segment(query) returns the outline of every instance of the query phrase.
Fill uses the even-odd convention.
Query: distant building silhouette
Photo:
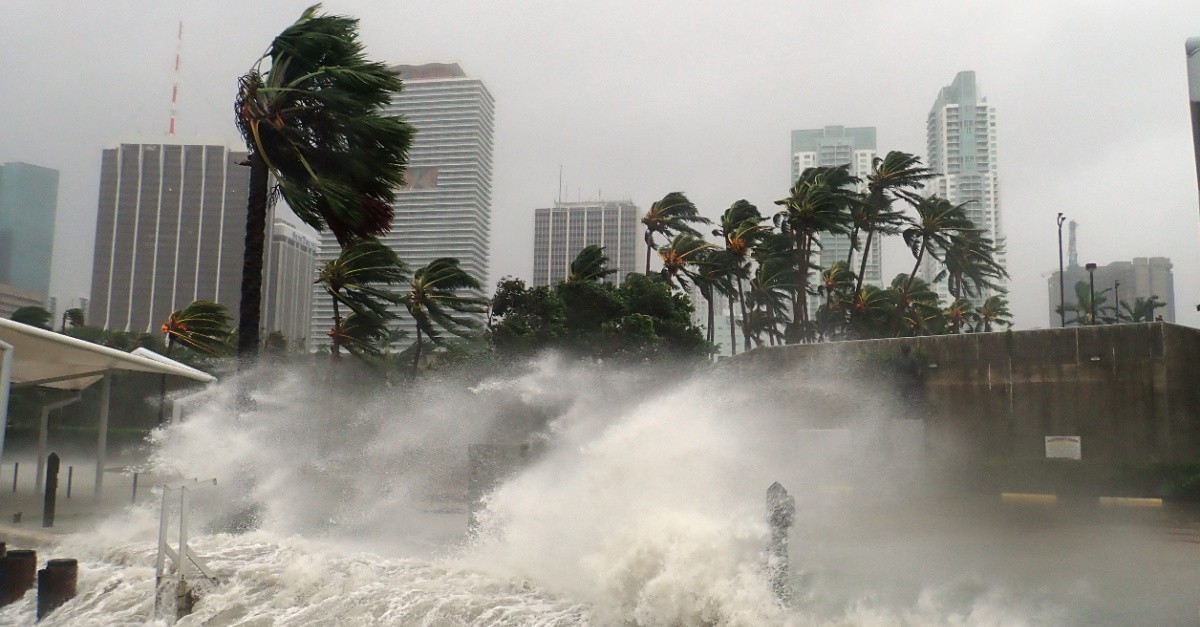
[[[609,267],[618,271],[605,279],[609,282],[618,285],[628,273],[641,271],[638,257],[644,254],[639,208],[630,201],[589,201],[585,202],[560,202],[549,208],[535,209],[533,257],[533,286],[552,285],[567,279],[570,264],[582,249],[591,245],[603,245],[605,254],[609,259]]]
[[[1166,306],[1155,311],[1156,316],[1162,316],[1164,321],[1174,322],[1176,313],[1174,294],[1172,265],[1168,257],[1139,257],[1129,261],[1119,261],[1100,266],[1094,271],[1095,288],[1099,307],[1119,306],[1116,299],[1132,308],[1139,298],[1148,299],[1153,295]],[[1072,265],[1065,268],[1065,300],[1068,307],[1076,303],[1075,285],[1079,282],[1089,282],[1089,273],[1084,267]],[[1059,273],[1056,269],[1048,280],[1049,305],[1048,310],[1050,327],[1060,326],[1061,320],[1058,310],[1060,296],[1059,291]],[[1069,325],[1075,316],[1068,310],[1066,318]],[[1126,309],[1122,306],[1119,313],[1126,314]]]
[[[21,302],[36,300],[38,305],[44,304],[49,294],[59,177],[57,170],[21,162],[11,162],[0,165],[0,285],[8,286],[6,294],[22,293]]]
[[[213,300],[227,307],[232,321],[238,320],[244,245],[249,168],[238,165],[248,154],[220,144],[186,144],[167,141],[156,143],[128,143],[102,151],[101,171],[88,325],[135,332],[155,332],[170,313],[198,299]]]
[[[315,278],[315,257],[318,245],[316,241],[297,229],[293,224],[277,217],[272,224],[262,289],[263,299],[261,317],[261,327],[266,333],[281,332],[292,345],[302,341],[307,345],[311,324],[313,285]]]

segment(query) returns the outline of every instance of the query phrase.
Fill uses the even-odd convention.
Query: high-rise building
[[[414,270],[440,257],[456,257],[465,271],[485,285],[489,279],[489,245],[491,210],[494,99],[481,79],[467,76],[457,63],[395,66],[405,84],[385,113],[400,116],[417,130],[410,150],[406,187],[397,192],[393,230],[380,239]],[[323,338],[330,326],[332,300],[322,291],[314,292],[312,339]],[[318,263],[337,257],[340,250],[332,234],[324,233],[321,238]],[[404,313],[397,328],[408,331],[410,339],[415,336],[415,325]]]
[[[558,202],[554,207],[535,209],[533,264],[533,286],[553,285],[566,279],[571,262],[582,249],[591,245],[603,246],[611,268],[618,271],[605,279],[614,284],[619,284],[628,273],[639,271],[638,260],[642,239],[639,234],[641,216],[638,208],[630,201],[590,201],[586,202]]]
[[[1189,96],[1193,134],[1193,139],[1198,186],[1200,186],[1200,36],[1188,38],[1185,43],[1185,48],[1189,90]]]
[[[1097,319],[1112,315],[1111,308],[1119,305],[1121,315],[1128,315],[1127,308],[1132,309],[1140,298],[1146,300],[1152,297],[1166,305],[1153,313],[1167,322],[1174,322],[1176,318],[1172,265],[1168,257],[1139,257],[1129,261],[1117,261],[1096,268],[1090,277],[1086,268],[1073,263],[1067,266],[1064,273],[1064,300],[1068,307],[1077,304],[1076,285],[1082,281],[1090,291],[1093,278],[1097,305],[1106,311],[1097,311]],[[1063,320],[1058,312],[1060,296],[1059,272],[1055,269],[1048,281],[1050,326],[1059,326]],[[1065,318],[1068,323],[1075,319],[1075,314],[1069,309]]]
[[[927,141],[928,167],[937,175],[927,183],[927,190],[957,205],[965,203],[966,214],[985,235],[993,240],[1000,251],[996,258],[1001,266],[1007,268],[997,170],[996,123],[995,109],[980,92],[973,70],[958,73],[950,85],[942,88],[927,118]],[[940,296],[948,300],[949,294],[945,280],[932,281],[942,268],[940,263],[927,257],[928,261],[922,263],[922,277],[933,284]],[[975,301],[981,302],[996,292],[985,290]]]
[[[288,221],[276,218],[273,222],[264,273],[262,290],[263,302],[261,317],[263,330],[268,333],[277,331],[282,333],[289,342],[308,344],[308,335],[311,329],[311,308],[315,275],[314,261],[318,244]]]
[[[88,324],[136,332],[155,332],[171,312],[201,298],[226,305],[233,321],[238,319],[245,233],[246,208],[249,168],[237,165],[248,156],[219,144],[127,143],[103,151]]]
[[[59,176],[57,170],[20,162],[10,162],[0,166],[0,283],[24,292],[39,294],[38,300],[44,300],[49,293]]]
[[[827,126],[821,129],[791,131],[791,175],[793,184],[805,169],[812,167],[826,167],[848,165],[850,174],[862,179],[864,188],[877,152],[875,127],[859,127]],[[846,235],[834,235],[824,234],[820,237],[819,264],[822,268],[829,268],[835,261],[845,261],[850,258],[850,237]],[[882,286],[880,236],[872,239],[870,255],[864,274],[864,284]],[[854,253],[852,270],[857,273],[861,262],[860,253]]]

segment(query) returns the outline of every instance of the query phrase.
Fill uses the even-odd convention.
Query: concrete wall
[[[1200,461],[1200,330],[1164,323],[1147,323],[992,333],[953,335],[760,348],[734,357],[732,363],[773,369],[827,360],[878,359],[881,368],[887,368],[882,358],[898,356],[901,344],[910,344],[923,363],[929,406],[926,416],[930,454],[939,457],[966,456],[981,459],[1044,457],[1044,436],[1082,435],[1082,458],[1094,461]]]

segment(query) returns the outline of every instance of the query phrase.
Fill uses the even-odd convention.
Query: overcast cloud
[[[742,1],[440,2],[326,2],[327,12],[358,16],[371,57],[391,63],[454,61],[486,82],[497,101],[491,281],[508,274],[530,277],[533,209],[554,200],[561,163],[568,198],[630,198],[643,207],[670,191],[683,190],[711,217],[742,197],[768,212],[789,187],[789,130],[836,124],[878,127],[879,149],[925,153],[925,119],[938,91],[961,70],[972,70],[997,113],[1001,204],[1008,242],[1013,306],[1019,328],[1048,326],[1046,280],[1058,264],[1054,217],[1060,210],[1080,223],[1080,260],[1104,263],[1140,256],[1169,256],[1175,265],[1177,314],[1183,323],[1200,326],[1199,205],[1190,137],[1183,41],[1200,33],[1200,1],[1127,2]],[[88,293],[101,149],[125,141],[160,140],[167,128],[177,22],[185,23],[177,134],[184,140],[217,138],[238,145],[231,107],[237,78],[309,2],[151,1],[84,3],[9,0],[0,27],[0,161],[25,161],[61,170],[53,293],[67,299]],[[908,271],[912,259],[900,243],[885,246],[885,276]]]

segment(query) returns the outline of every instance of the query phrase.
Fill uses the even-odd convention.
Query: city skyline
[[[326,11],[359,16],[370,56],[389,62],[452,58],[486,80],[498,101],[492,255],[489,287],[503,274],[530,277],[531,207],[547,206],[557,195],[560,164],[567,198],[628,197],[643,207],[669,191],[682,190],[711,218],[740,197],[764,208],[785,195],[782,134],[793,128],[814,128],[829,121],[878,127],[880,146],[921,154],[929,99],[956,71],[977,70],[1000,114],[1004,216],[1017,325],[1044,325],[1046,301],[1041,287],[1057,253],[1054,217],[1059,211],[1094,226],[1089,244],[1115,258],[1168,255],[1174,263],[1181,321],[1196,325],[1200,285],[1195,172],[1181,43],[1194,33],[1200,7],[1180,1],[1141,7],[1104,7],[1082,22],[1068,5],[1047,4],[1015,11],[1003,3],[854,7],[838,11],[749,2],[732,16],[708,7],[617,2],[605,9],[563,6],[552,11],[523,2],[470,10],[456,1],[406,10],[348,1],[326,4]],[[284,2],[256,12],[231,1],[169,7],[136,0],[115,8],[85,7],[63,14],[32,3],[9,6],[0,34],[13,43],[0,85],[13,93],[33,81],[47,86],[37,97],[3,102],[1,161],[20,160],[47,165],[62,172],[53,290],[60,301],[85,293],[90,249],[98,171],[96,155],[114,136],[166,134],[178,22],[185,22],[177,131],[180,137],[216,135],[236,141],[229,108],[234,84],[267,42],[308,5]],[[840,64],[818,64],[781,54],[795,42],[778,24],[801,18],[814,25],[813,45],[840,51]],[[681,55],[648,44],[640,33],[683,26],[710,44]],[[888,263],[911,258],[901,244],[886,242],[884,277],[908,270]],[[1117,62],[1096,51],[1100,41],[1130,40]],[[1125,195],[1137,196],[1148,214],[1133,224],[1126,219]],[[608,44],[643,57],[637,73],[605,49]],[[849,45],[837,27],[853,20],[860,45]],[[545,33],[543,37],[517,38],[488,36],[512,31]],[[1155,177],[1126,177],[1130,162]],[[570,34],[560,27],[566,19],[578,25]],[[68,81],[56,68],[76,68]],[[107,24],[104,36],[97,36],[95,23]]]
[[[616,271],[604,279],[615,284],[623,280],[626,273],[644,271],[638,265],[638,260],[644,252],[641,234],[641,209],[629,201],[610,201],[599,200],[580,202],[557,202],[551,207],[534,209],[533,268],[531,283],[534,287],[552,285],[567,279],[570,264],[583,248],[590,245],[604,246],[604,253],[609,259],[609,268]]]

